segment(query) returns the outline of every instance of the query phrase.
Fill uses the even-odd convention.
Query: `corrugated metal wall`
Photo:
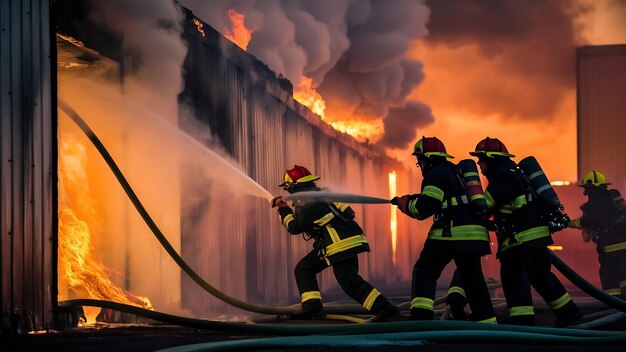
[[[585,173],[593,169],[603,172],[613,186],[622,190],[626,189],[626,122],[626,45],[610,45],[584,47],[577,49],[577,68],[578,140],[578,173],[579,181]]]
[[[265,65],[244,52],[206,25],[203,29],[206,36],[200,35],[192,21],[193,15],[189,12],[183,38],[188,42],[189,52],[184,66],[185,84],[182,101],[191,105],[197,117],[207,123],[228,151],[255,181],[272,193],[284,193],[276,185],[281,181],[284,170],[294,164],[305,165],[321,177],[319,184],[338,187],[339,191],[389,197],[388,173],[395,169],[402,175],[398,179],[398,193],[418,192],[418,180],[408,176],[399,163],[375,153],[368,147],[356,143],[353,139],[334,130],[307,109],[292,100],[290,83],[275,76]],[[311,249],[311,243],[303,241],[299,236],[288,236],[278,219],[275,210],[270,208],[265,200],[251,198],[242,203],[230,199],[228,204],[220,204],[221,222],[183,218],[181,232],[183,257],[210,282],[225,291],[252,302],[268,304],[284,304],[298,301],[293,274],[294,265]],[[397,263],[393,265],[390,226],[390,206],[354,204],[354,209],[372,248],[371,254],[361,256],[361,273],[370,280],[379,283],[408,280],[429,224],[417,224],[403,215],[399,214]],[[218,303],[209,299],[187,278],[183,278],[182,305],[198,314],[210,312]],[[338,286],[330,269],[321,274],[322,291]],[[195,212],[217,211],[209,203]]]
[[[24,331],[45,328],[51,320],[51,309],[56,298],[55,269],[55,258],[56,198],[56,109],[51,109],[52,101],[56,101],[56,94],[51,82],[55,82],[53,66],[54,58],[50,35],[49,4],[48,0],[2,0],[0,4],[0,94],[1,125],[0,135],[1,151],[0,172],[1,176],[0,219],[1,226],[0,297],[3,328],[10,327]]]

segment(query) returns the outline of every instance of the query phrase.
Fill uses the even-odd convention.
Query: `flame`
[[[308,107],[312,111],[318,115],[323,118],[325,117],[324,111],[326,107],[325,102],[321,95],[312,87],[312,79],[306,76],[302,76],[298,85],[293,95],[294,99],[303,105]]]
[[[562,251],[564,247],[560,245],[550,245],[548,246],[547,247],[547,248],[553,251]]]
[[[200,32],[203,38],[204,36],[205,38],[205,33],[203,29],[203,23],[199,20],[197,18],[193,18],[192,22],[196,25],[198,32]]]
[[[244,50],[247,50],[247,47],[251,39],[251,35],[256,29],[255,27],[247,28],[244,21],[245,16],[241,13],[238,12],[233,9],[229,9],[227,13],[232,25],[232,30],[226,29],[224,35],[230,40]]]
[[[99,229],[95,204],[90,193],[86,169],[86,147],[70,134],[63,134],[60,139],[59,146],[59,183],[58,228],[59,277],[65,280],[72,291],[78,295],[96,299],[108,300],[137,306],[148,309],[153,309],[149,299],[145,297],[136,296],[116,286],[110,279],[108,273],[112,271],[95,257],[94,248],[92,241],[97,236]],[[95,317],[99,311],[88,309],[84,312],[91,317]],[[59,296],[60,300],[69,298]]]
[[[392,248],[392,262],[395,266],[396,262],[396,256],[397,234],[397,207],[392,205],[390,208],[391,209],[390,218],[390,225]],[[396,196],[397,192],[397,179],[395,170],[388,174],[389,184],[389,193],[390,199]]]
[[[330,125],[334,128],[353,137],[360,142],[368,142],[372,136],[380,135],[383,130],[383,124],[381,120],[375,121],[363,121],[352,119],[354,120],[331,121]]]

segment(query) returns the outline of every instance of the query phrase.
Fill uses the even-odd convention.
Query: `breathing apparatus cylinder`
[[[540,203],[548,208],[552,211],[563,210],[562,204],[544,172],[538,162],[532,155],[521,160],[518,164],[528,179],[530,183],[531,188],[539,199],[538,200]]]
[[[458,166],[461,173],[461,178],[467,191],[469,200],[471,207],[478,211],[485,211],[488,207],[481,182],[476,163],[471,159],[466,159],[459,161]]]

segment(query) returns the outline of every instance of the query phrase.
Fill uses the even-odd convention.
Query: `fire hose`
[[[279,334],[282,330],[271,330],[281,328],[286,329],[282,334],[287,332],[299,335],[314,333],[352,333],[357,332],[364,333],[371,332],[424,330],[430,328],[434,330],[447,329],[475,330],[482,329],[534,333],[523,329],[549,329],[551,334],[559,335],[558,331],[564,329],[539,328],[507,326],[505,328],[470,322],[441,321],[433,322],[409,322],[376,324],[376,328],[368,328],[369,324],[353,324],[334,326],[316,326],[284,327],[263,326],[256,324],[229,323],[179,317],[119,303],[94,300],[72,300],[59,303],[64,306],[85,305],[116,309],[158,320],[182,325],[215,329],[235,329],[242,328],[247,331],[254,331]],[[290,314],[297,311],[297,305],[281,307],[268,307],[247,303],[227,295],[215,288],[203,279],[183,260],[160,230],[141,203],[119,168],[100,140],[78,113],[59,98],[59,106],[78,126],[87,136],[102,156],[144,221],[167,252],[181,269],[203,289],[217,298],[240,309],[258,313],[279,315]],[[586,286],[581,288],[587,293],[609,305],[625,311],[626,303],[597,289],[580,277],[562,262],[552,253],[554,266],[576,284]],[[353,198],[352,202],[375,203],[389,203],[389,200],[373,197],[359,196],[361,201]],[[605,339],[596,341],[623,341],[623,336],[616,337],[612,335],[592,335]],[[365,311],[360,307],[354,313],[361,314]],[[345,194],[340,194],[342,200],[346,201]],[[326,313],[333,308],[329,307],[324,309]],[[576,335],[576,337],[587,337],[590,335]],[[362,325],[366,328],[355,328]],[[464,334],[458,334],[460,339]]]

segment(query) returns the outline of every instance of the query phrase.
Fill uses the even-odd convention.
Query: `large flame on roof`
[[[60,282],[66,282],[73,293],[82,298],[91,298],[111,301],[133,305],[152,310],[152,306],[148,298],[133,295],[114,284],[109,277],[110,270],[97,258],[94,250],[93,241],[100,231],[96,208],[90,191],[86,168],[86,148],[73,134],[61,134],[59,144],[59,163],[58,232],[59,274]],[[58,300],[63,300],[71,297],[64,297],[61,289]]]
[[[257,29],[254,27],[249,28],[245,26],[245,16],[241,13],[238,12],[233,9],[229,9],[227,13],[232,25],[232,29],[225,29],[224,34],[227,38],[244,50],[247,50],[247,47],[251,39],[252,33]]]
[[[381,121],[367,122],[354,119],[350,120],[336,120],[325,115],[326,104],[324,99],[317,91],[313,84],[312,79],[304,75],[300,78],[298,86],[294,88],[293,98],[301,104],[307,107],[335,129],[343,133],[350,135],[360,142],[368,142],[372,136],[381,135],[383,130]],[[232,25],[232,29],[225,28],[224,34],[227,38],[244,50],[246,50],[251,39],[252,33],[257,29],[254,27],[249,28],[245,26],[245,15],[233,9],[229,9],[227,13]],[[194,20],[200,31],[199,23]]]

